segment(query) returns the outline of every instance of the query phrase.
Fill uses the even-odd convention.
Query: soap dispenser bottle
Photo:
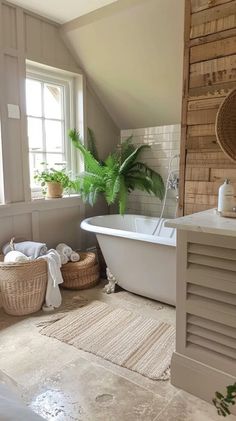
[[[218,196],[218,211],[221,212],[228,212],[232,211],[234,206],[235,206],[234,199],[234,188],[229,179],[224,180],[224,184],[220,186]]]

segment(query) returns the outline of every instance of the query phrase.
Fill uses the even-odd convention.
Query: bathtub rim
[[[91,224],[92,220],[96,218],[104,218],[108,216],[110,217],[115,216],[120,216],[118,213],[113,215],[100,215],[87,218],[82,221],[80,225],[83,230],[97,234],[112,236],[129,239],[132,240],[136,240],[150,243],[163,245],[167,246],[176,247],[176,239],[165,237],[155,236],[148,234],[135,233],[135,232],[117,229],[109,228],[103,226],[95,225]],[[127,216],[143,218],[157,219],[148,216],[132,214],[127,214]],[[169,218],[162,218],[169,221]]]

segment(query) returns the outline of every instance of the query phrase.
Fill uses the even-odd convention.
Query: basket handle
[[[14,243],[15,237],[12,237],[9,244],[12,252],[13,251],[15,250],[15,244]]]

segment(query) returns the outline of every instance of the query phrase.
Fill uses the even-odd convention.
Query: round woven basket
[[[95,253],[90,252],[86,252],[84,253],[80,253],[80,262],[70,262],[62,266],[61,270],[64,282],[63,281],[62,287],[68,289],[75,289],[80,290],[89,288],[95,286],[98,282],[100,278],[99,264],[97,262]]]
[[[43,260],[36,260],[36,261],[20,263],[10,263],[6,264],[2,262],[0,264],[0,285],[2,306],[6,312],[11,315],[20,316],[30,314],[40,310],[44,301],[47,283],[47,263]]]
[[[228,95],[222,103],[218,111],[216,119],[216,132],[217,140],[220,146],[223,151],[231,160],[236,161],[236,88]]]

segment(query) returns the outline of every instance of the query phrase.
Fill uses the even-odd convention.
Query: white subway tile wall
[[[152,147],[143,151],[141,155],[142,161],[160,174],[163,178],[165,185],[167,180],[169,163],[171,158],[180,153],[180,145],[181,127],[180,124],[172,125],[140,129],[121,130],[121,142],[125,140],[129,136],[133,135],[133,141],[134,145],[147,144]],[[162,208],[162,202],[154,196],[149,195],[137,190],[129,194],[127,209],[127,213],[132,214],[140,214],[150,216],[159,216]],[[177,193],[175,190],[168,190],[166,204],[164,213],[164,217],[169,218],[174,218],[175,216],[177,205],[176,197]],[[175,159],[172,164],[172,169],[178,169],[179,164],[179,160]]]

